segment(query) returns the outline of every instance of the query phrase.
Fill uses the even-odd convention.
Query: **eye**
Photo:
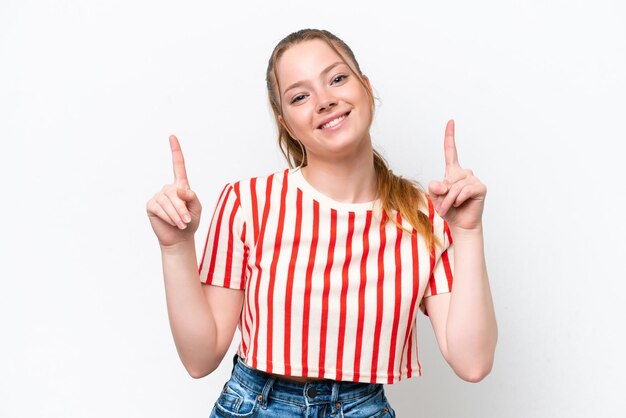
[[[337,83],[342,81],[348,77],[347,75],[338,75],[333,79],[333,83],[337,82]]]
[[[299,95],[295,97],[294,97],[291,102],[291,104],[296,103],[304,99],[305,95]]]

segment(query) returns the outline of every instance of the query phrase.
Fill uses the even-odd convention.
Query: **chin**
[[[360,148],[361,145],[366,141],[366,137],[363,135],[355,135],[346,133],[345,135],[339,135],[334,138],[324,138],[320,140],[323,148],[328,151],[333,153],[334,155],[343,154],[345,153],[346,155]]]

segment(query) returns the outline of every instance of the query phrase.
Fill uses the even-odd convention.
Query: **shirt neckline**
[[[303,176],[300,168],[295,168],[293,169],[289,169],[289,174],[291,179],[298,188],[305,194],[310,196],[319,203],[332,208],[345,211],[356,212],[361,212],[372,211],[375,207],[379,207],[381,202],[379,198],[372,201],[355,203],[341,202],[333,199],[314,188]]]

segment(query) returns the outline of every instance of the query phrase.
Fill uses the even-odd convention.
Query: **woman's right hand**
[[[193,241],[195,232],[198,228],[202,209],[200,202],[195,193],[190,189],[181,148],[176,137],[172,134],[169,138],[173,158],[174,178],[174,184],[167,184],[147,202],[147,213],[153,229],[159,241],[161,248],[170,247],[185,241]]]

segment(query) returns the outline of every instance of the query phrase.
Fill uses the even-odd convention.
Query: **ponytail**
[[[408,221],[418,234],[423,236],[429,251],[432,252],[435,245],[440,246],[442,242],[433,234],[432,224],[428,215],[418,209],[422,207],[426,209],[426,213],[429,213],[426,195],[422,187],[418,182],[395,175],[389,167],[386,161],[378,151],[374,150],[374,165],[377,176],[378,186],[378,192],[380,197],[382,210],[386,215],[386,218],[390,220],[400,228],[410,233],[414,233],[399,224],[392,215],[391,211],[396,210],[400,213],[402,217]]]

